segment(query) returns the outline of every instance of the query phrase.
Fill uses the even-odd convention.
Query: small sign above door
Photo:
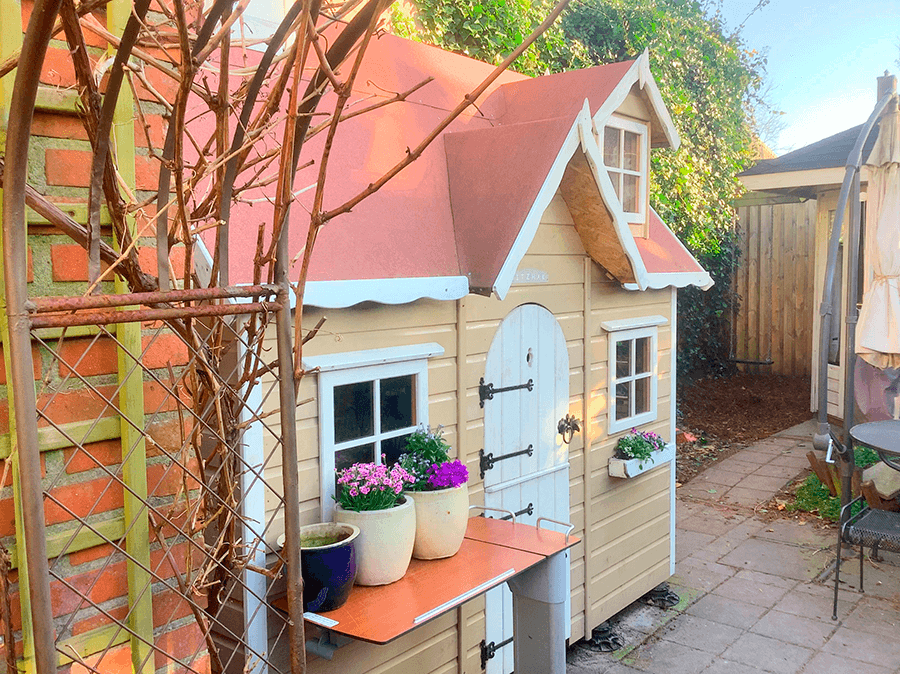
[[[515,275],[513,280],[513,284],[528,284],[549,283],[549,274],[545,271],[534,269],[519,269]]]

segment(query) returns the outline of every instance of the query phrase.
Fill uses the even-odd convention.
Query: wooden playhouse
[[[649,70],[648,53],[636,60],[531,79],[508,71],[412,165],[383,189],[320,231],[306,289],[303,325],[308,329],[328,317],[318,336],[306,345],[296,421],[299,439],[302,520],[330,520],[336,468],[398,455],[408,434],[420,425],[441,426],[456,454],[468,465],[471,503],[506,508],[528,524],[542,516],[571,522],[582,542],[570,551],[570,642],[590,636],[593,628],[669,577],[674,570],[674,449],[676,296],[678,287],[711,285],[710,278],[648,204],[649,148],[676,148],[680,140]],[[431,76],[435,79],[407,99],[341,124],[329,170],[326,201],[343,202],[391,166],[492,70],[493,66],[385,34],[371,44],[353,99],[384,99]],[[355,642],[338,649],[332,661],[310,657],[311,672],[479,672],[482,641],[501,643],[511,635],[508,591],[502,588],[468,602],[384,647]],[[617,438],[634,427],[657,432],[670,443],[665,462],[632,477],[610,477],[610,464]],[[249,283],[258,228],[270,220],[271,206],[261,199],[232,213],[231,283]],[[291,251],[301,251],[306,237],[302,187],[315,183],[317,166],[300,171]],[[487,662],[486,671],[507,674],[512,668],[511,645]],[[567,413],[581,420],[581,429],[567,445],[557,427]],[[247,501],[265,522],[278,502]],[[480,456],[517,454],[490,467]],[[284,527],[280,518],[265,536],[273,543]],[[272,484],[281,484],[276,468],[265,475]],[[513,389],[489,396],[489,387]]]

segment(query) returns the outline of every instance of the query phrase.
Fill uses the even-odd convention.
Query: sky
[[[760,0],[722,0],[722,11],[728,28],[733,29],[744,23],[741,33],[748,48],[768,52],[766,81],[771,87],[768,97],[774,108],[785,113],[780,118],[785,127],[775,140],[769,139],[770,148],[780,155],[864,122],[871,113],[876,101],[876,78],[887,70],[896,75],[900,69],[897,64],[900,51],[900,0],[773,0],[746,19]]]

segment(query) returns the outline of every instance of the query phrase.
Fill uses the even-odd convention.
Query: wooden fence
[[[818,292],[815,287],[815,245],[816,200],[800,203],[768,203],[751,195],[736,205],[739,219],[738,226],[742,249],[734,282],[741,299],[740,307],[733,319],[733,337],[734,357],[739,360],[758,361],[772,361],[771,365],[739,365],[742,369],[788,375],[810,375],[811,369],[813,324]]]

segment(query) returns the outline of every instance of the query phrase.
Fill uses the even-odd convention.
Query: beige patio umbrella
[[[889,106],[889,110],[881,119],[878,137],[867,162],[870,169],[868,184],[867,229],[865,244],[865,263],[872,268],[872,277],[863,298],[856,333],[856,351],[863,360],[880,369],[900,367],[900,117],[896,96]]]

